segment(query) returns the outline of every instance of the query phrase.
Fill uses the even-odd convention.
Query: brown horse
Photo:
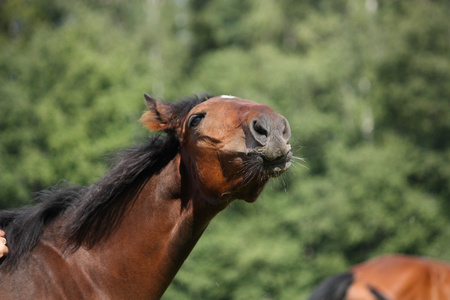
[[[132,148],[121,155],[117,163],[107,175],[89,187],[82,187],[65,185],[42,192],[38,198],[39,204],[29,208],[0,212],[0,227],[6,231],[10,253],[0,265],[0,299],[159,299],[214,216],[226,207],[234,198],[254,202],[269,179],[280,175],[289,168],[291,156],[289,140],[290,130],[287,120],[267,106],[231,96],[212,97],[206,95],[188,99],[172,104],[157,101],[145,94],[148,110],[140,120],[148,129],[166,132],[152,137],[146,145]]]
[[[419,257],[403,255],[386,255],[368,261],[355,266],[348,271],[334,276],[321,283],[310,296],[309,300],[450,300],[450,263]]]

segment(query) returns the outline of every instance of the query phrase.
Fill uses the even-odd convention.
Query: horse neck
[[[177,155],[159,174],[154,176],[147,181],[136,196],[136,200],[134,204],[127,212],[118,230],[105,242],[91,251],[93,254],[97,255],[102,266],[110,274],[125,274],[114,285],[124,284],[126,290],[135,292],[141,298],[156,299],[160,298],[191,251],[211,220],[223,207],[209,205],[207,201],[196,188],[194,176],[189,176],[189,172],[181,163],[180,155]]]

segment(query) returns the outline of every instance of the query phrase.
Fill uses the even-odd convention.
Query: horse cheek
[[[229,184],[224,176],[222,171],[220,165],[217,160],[203,160],[198,162],[199,183],[203,194],[210,198],[218,198],[229,188]]]

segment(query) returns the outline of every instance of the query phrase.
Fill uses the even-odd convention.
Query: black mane
[[[71,185],[63,183],[40,192],[36,199],[37,205],[13,210],[0,211],[0,229],[5,230],[10,250],[9,255],[2,259],[2,267],[8,268],[16,266],[21,257],[30,252],[42,236],[45,226],[64,214],[67,219],[67,226],[64,238],[68,246],[76,249],[82,245],[88,248],[92,247],[97,243],[108,238],[121,222],[124,213],[134,199],[133,195],[145,180],[157,173],[173,159],[178,152],[180,147],[179,139],[174,132],[169,132],[165,135],[159,134],[149,138],[148,144],[131,147],[119,155],[116,163],[105,176],[95,183],[87,187]],[[194,96],[170,105],[178,118],[184,118],[191,109],[198,104],[209,99],[211,95],[203,94],[199,96]]]

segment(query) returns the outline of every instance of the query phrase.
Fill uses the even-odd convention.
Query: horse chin
[[[245,192],[241,194],[239,198],[249,203],[254,203],[264,188],[267,182],[272,178],[279,177],[287,171],[291,165],[291,161],[287,160],[285,161],[280,161],[279,163],[275,163],[269,164],[261,163],[254,174],[249,177],[256,179],[253,183],[246,185]]]
[[[270,178],[274,178],[279,177],[283,174],[290,168],[291,164],[291,162],[289,161],[285,161],[277,164],[273,164],[263,165],[264,175],[269,177]]]
[[[279,177],[287,171],[291,165],[291,156],[290,152],[284,157],[277,160],[268,160],[260,153],[254,151],[245,153],[241,152],[235,153],[227,153],[227,155],[222,155],[221,159],[222,165],[222,172],[225,178],[228,178],[231,185],[223,192],[219,198],[224,199],[229,202],[230,200],[239,199],[249,203],[255,202],[267,183],[272,178]],[[229,169],[230,165],[234,167]],[[234,164],[230,164],[230,162],[234,162]],[[222,162],[228,162],[226,164]]]

